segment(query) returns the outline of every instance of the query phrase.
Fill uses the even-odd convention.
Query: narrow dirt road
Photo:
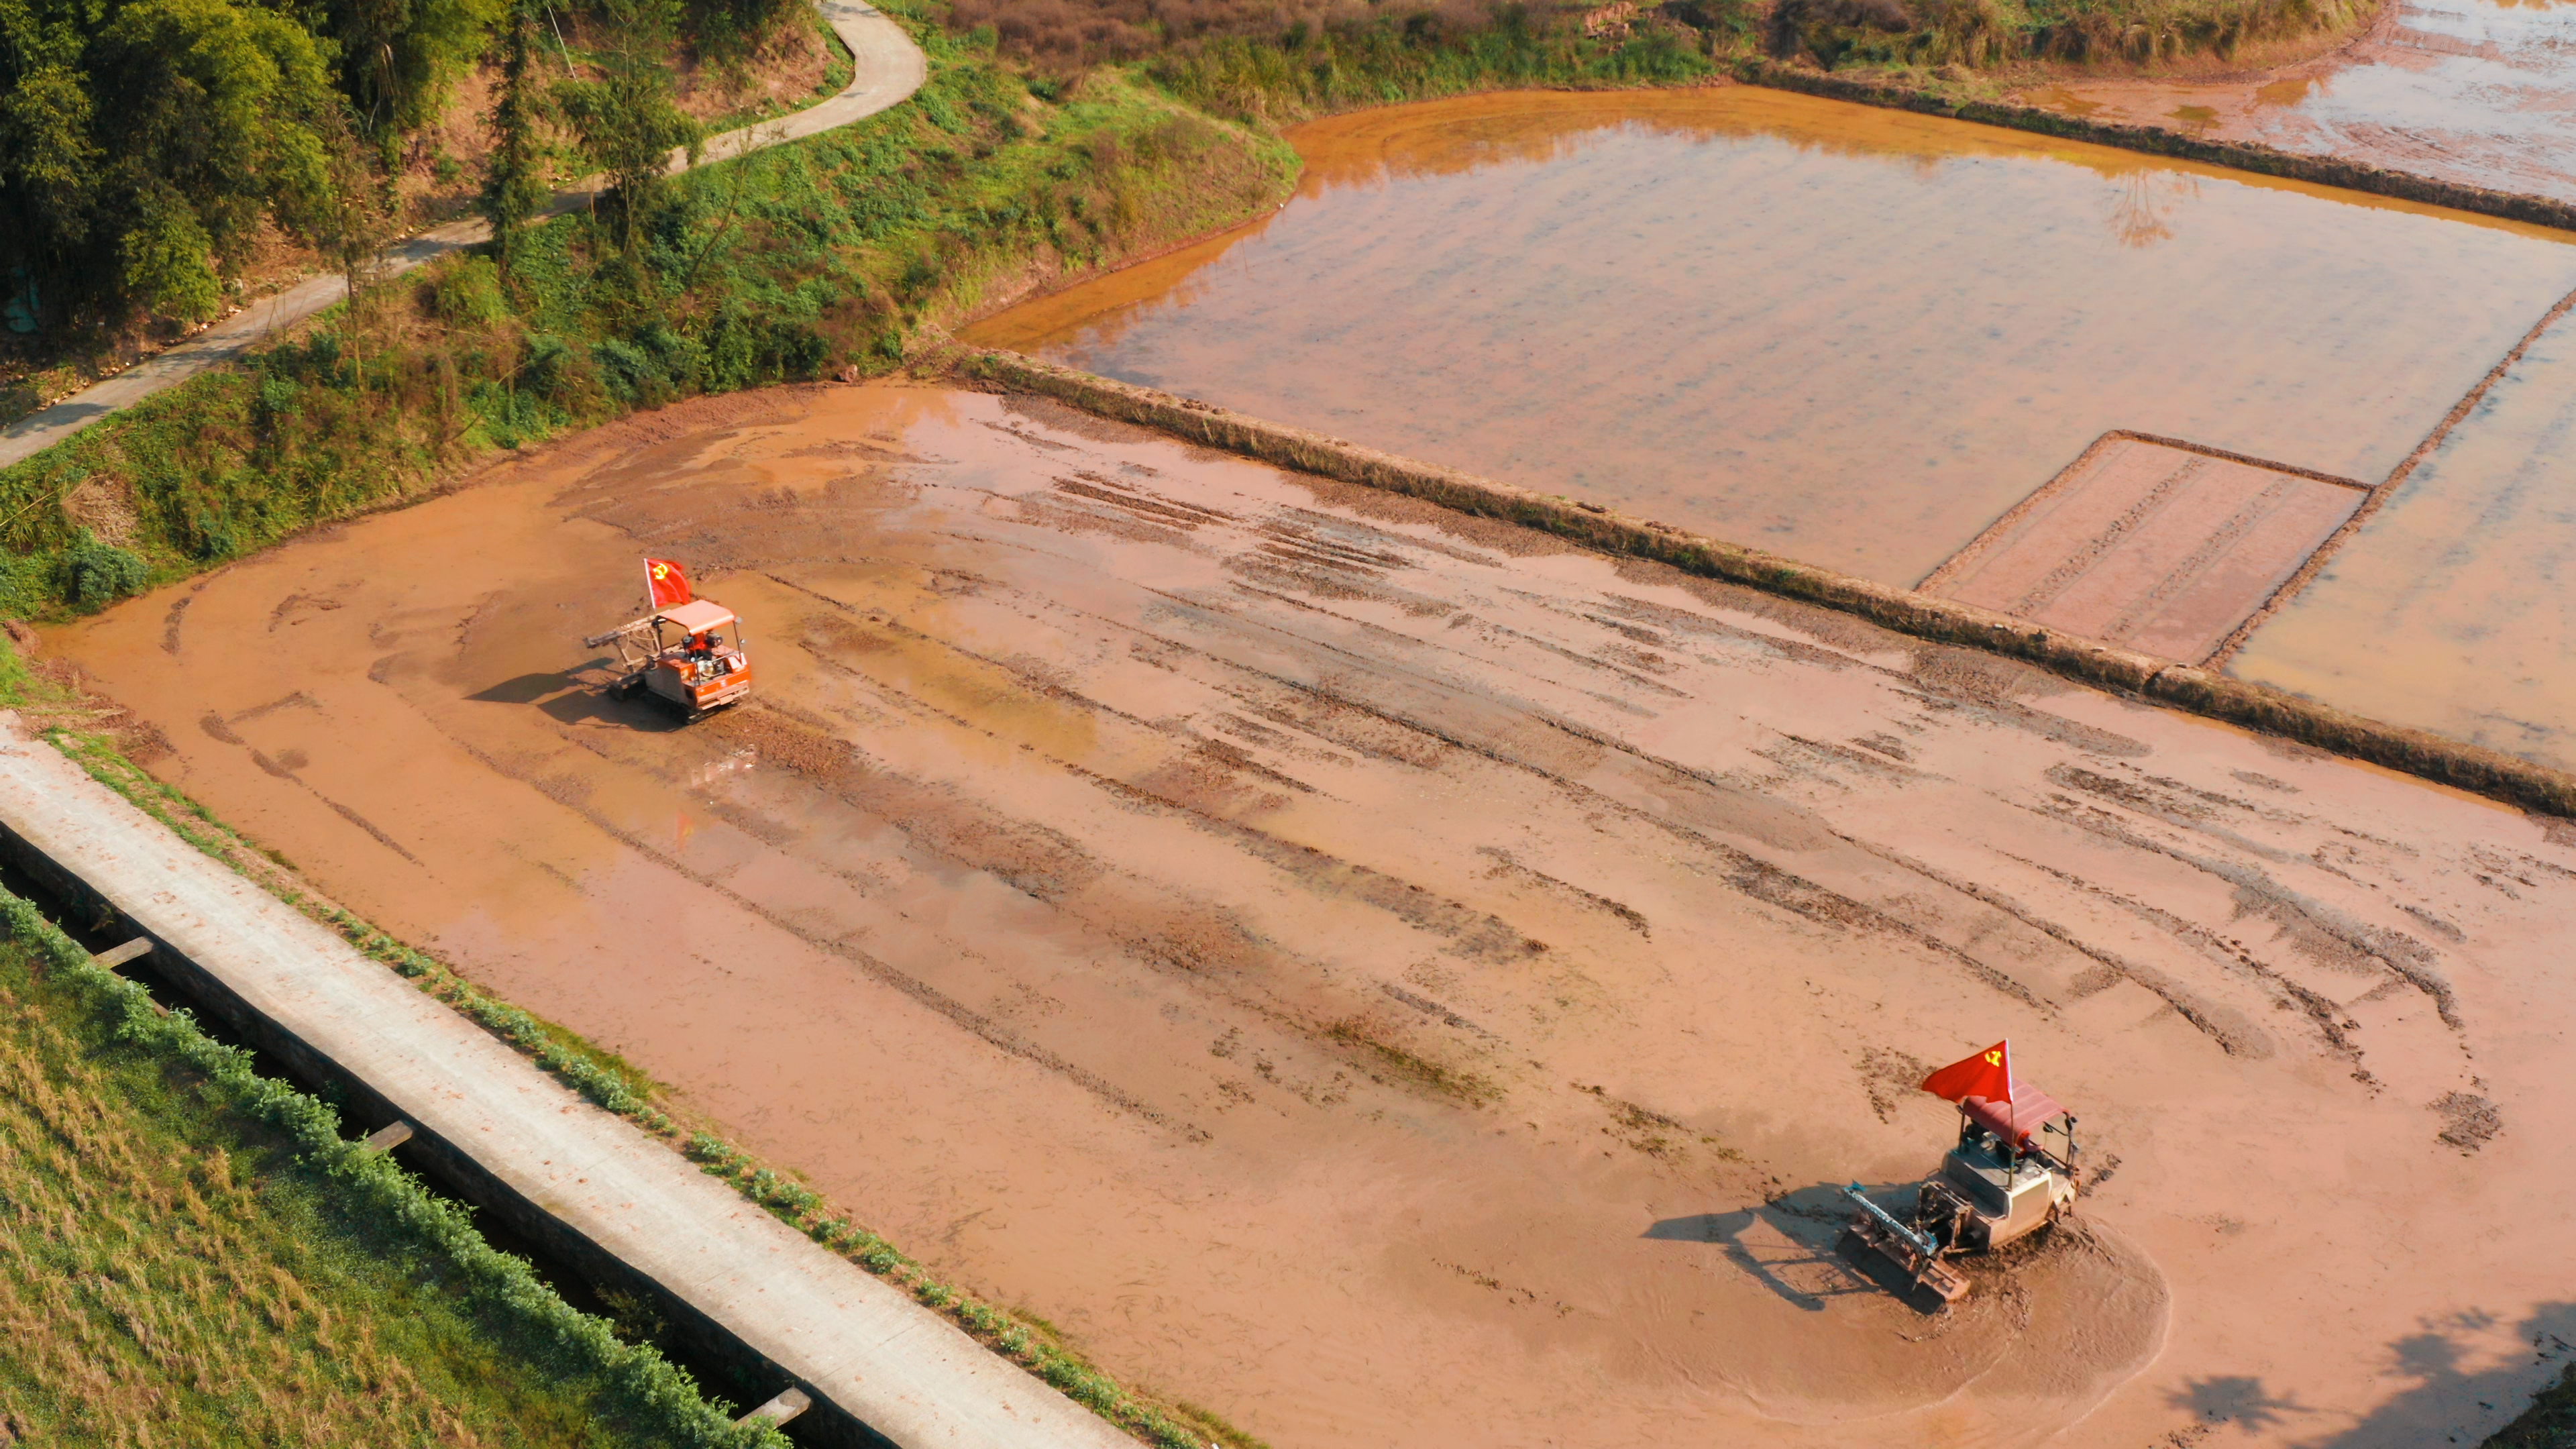
[[[2576,1007],[2562,936],[2576,902],[2576,834],[2466,797],[1758,595],[1566,550],[1543,538],[1181,447],[1044,405],[926,388],[802,388],[697,401],[597,431],[407,510],[330,528],[47,638],[168,743],[151,765],[372,917],[672,1083],[679,1097],[959,1281],[1052,1319],[1114,1371],[1217,1409],[1280,1447],[1492,1445],[2412,1445],[2482,1437],[2555,1369],[2549,1335],[2576,1342],[2566,1051]],[[2080,1227],[1983,1281],[1950,1319],[1916,1318],[1833,1254],[1840,1182],[1891,1186],[1934,1166],[1954,1118],[1912,1087],[1926,1067],[1996,1039],[2082,1119],[2093,1183]],[[641,551],[683,559],[745,623],[760,688],[752,703],[693,725],[605,699],[579,639],[635,612]]]
[[[318,276],[274,295],[111,378],[0,428],[0,468],[16,463],[145,398],[241,355],[263,338],[300,323],[341,301],[348,294],[345,276]],[[912,95],[926,79],[926,57],[897,23],[860,0],[814,0],[854,58],[852,80],[839,94],[788,117],[710,137],[703,146],[699,165],[730,159],[760,148],[839,127],[890,108]],[[383,256],[385,275],[395,275],[490,238],[489,223],[478,217],[437,227],[391,245]],[[546,214],[559,214],[585,205],[597,193],[593,178],[555,197]],[[673,151],[669,168],[674,174],[689,167],[685,150]]]

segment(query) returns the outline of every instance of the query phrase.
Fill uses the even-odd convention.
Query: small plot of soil
[[[2015,615],[2061,630],[2197,664],[2258,609],[2363,502],[2363,486],[2116,433],[2101,440],[2066,471],[1926,578],[1924,590]]]
[[[1218,1410],[1277,1446],[1808,1445],[2465,1441],[2511,1417],[2576,1277],[2564,1054],[2576,1009],[2562,938],[2576,900],[2576,846],[2481,802],[1721,586],[1565,550],[1502,547],[1492,529],[983,394],[872,386],[778,391],[665,408],[493,471],[480,486],[303,539],[50,635],[45,644],[170,742],[152,766],[382,924],[634,1062],[952,1280],[1043,1315],[1118,1374]],[[1892,1194],[1936,1165],[1956,1119],[1908,1078],[2007,1035],[2020,1070],[2081,1116],[2093,1184],[2071,1229],[1988,1265],[1961,1309],[1926,1318],[1838,1254],[1844,1182]],[[759,683],[750,703],[686,726],[648,702],[610,701],[584,638],[637,612],[640,553],[676,558],[742,621]]]

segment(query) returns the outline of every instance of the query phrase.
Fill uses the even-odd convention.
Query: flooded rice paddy
[[[998,315],[968,336],[1535,488],[1585,498],[1895,584],[1913,584],[2112,429],[2130,429],[2368,482],[2384,477],[2576,281],[2576,248],[2565,235],[1942,120],[1741,87],[1673,94],[1500,96],[1368,112],[1298,129],[1309,170],[1297,198],[1263,224]]]
[[[2362,713],[2576,769],[2576,318],[2555,323],[2296,598],[2257,631],[2228,667],[2238,675],[2329,700]]]
[[[2292,151],[2335,156],[2486,188],[2576,200],[2576,9],[2558,0],[2389,0],[2379,22],[2352,43],[2312,62],[2215,81],[2075,80],[2024,92],[2017,99],[2101,121],[2153,125],[2192,134],[2259,142]]]
[[[571,439],[446,497],[318,532],[46,636],[164,743],[148,763],[371,918],[671,1083],[685,1108],[811,1181],[952,1281],[1050,1318],[1113,1372],[1218,1410],[1281,1449],[1369,1446],[2416,1444],[2474,1441],[2507,1420],[2576,1339],[2566,1046],[2576,1015],[2563,929],[2576,904],[2576,836],[2481,801],[1755,593],[1579,552],[1505,526],[1245,463],[1026,400],[877,385],[705,398]],[[1905,1183],[1934,1166],[1956,1118],[1913,1087],[1926,1066],[2009,1034],[2020,1070],[2082,1115],[2092,1178],[2080,1220],[1936,1322],[1902,1308],[1834,1252],[1840,1183]],[[752,702],[682,729],[649,702],[613,702],[581,640],[633,611],[642,552],[679,558],[743,620],[761,685]]]

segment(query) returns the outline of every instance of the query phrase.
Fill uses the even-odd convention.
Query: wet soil
[[[2361,505],[2368,491],[2357,484],[2304,475],[2139,438],[2108,436],[2072,467],[1923,581],[1926,591],[2009,613],[2050,627],[2186,663],[2199,663],[2261,608]]]
[[[1117,1373],[1215,1408],[1278,1446],[1632,1444],[2428,1443],[2499,1426],[2545,1377],[2534,1335],[2576,1336],[2564,1056],[2576,1000],[2562,941],[2576,898],[2576,835],[2444,791],[1750,593],[1574,552],[1504,527],[1189,449],[1039,403],[868,386],[706,399],[596,431],[419,506],[326,530],[49,635],[44,644],[169,738],[154,767],[363,912],[670,1082],[684,1100],[964,1284],[1052,1319]],[[1835,1184],[1898,1185],[1933,1167],[1952,1121],[1919,1072],[2008,1034],[2021,1070],[2081,1114],[2093,1180],[2080,1227],[2002,1266],[1948,1319],[1918,1316],[1835,1255]],[[679,558],[744,621],[760,687],[752,703],[693,724],[606,698],[580,639],[633,613],[639,551]]]
[[[1519,93],[1372,111],[1296,129],[1308,170],[1297,198],[1256,227],[998,315],[968,337],[1550,492],[1563,492],[1885,582],[1912,585],[2112,429],[2128,429],[2376,483],[2576,281],[2576,246],[2563,234],[1938,118],[1751,88],[1612,96]]]
[[[2220,80],[2065,80],[2019,93],[2014,99],[2099,121],[2149,125],[2211,138],[2258,142],[2296,152],[2324,154],[2491,189],[2576,200],[2576,40],[2576,8],[2553,0],[2394,0],[2379,22],[2349,46],[2312,60]]]

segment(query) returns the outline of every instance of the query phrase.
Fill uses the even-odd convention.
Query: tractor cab
[[[1978,1095],[1962,1098],[1958,1143],[1945,1155],[1939,1175],[1925,1184],[1916,1219],[1937,1240],[1964,1251],[1987,1251],[2023,1237],[2071,1210],[2077,1189],[2075,1119],[2048,1095],[2025,1083],[2015,1083],[2011,1102],[1994,1102]]]
[[[749,694],[752,678],[737,617],[730,610],[703,598],[666,606],[607,634],[584,641],[589,647],[615,646],[621,675],[608,689],[612,696],[624,699],[645,692],[671,703],[692,718]]]

